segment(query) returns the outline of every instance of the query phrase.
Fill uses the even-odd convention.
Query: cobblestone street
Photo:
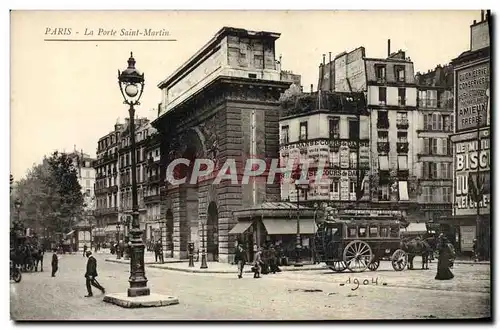
[[[431,264],[431,271],[420,270],[397,272],[389,270],[390,265],[384,262],[377,272],[335,274],[329,270],[286,272],[254,279],[247,273],[243,279],[238,279],[235,274],[194,274],[147,267],[147,275],[152,292],[178,296],[180,305],[157,308],[139,309],[126,309],[102,302],[102,293],[94,291],[94,298],[83,298],[86,293],[84,276],[86,259],[78,255],[61,255],[57,277],[50,278],[50,256],[45,256],[45,271],[41,273],[24,273],[22,282],[10,284],[11,318],[18,320],[124,320],[198,320],[202,319],[219,320],[285,320],[370,319],[433,318],[471,318],[486,317],[490,315],[490,265],[459,264],[454,267],[455,278],[450,281],[434,281],[436,263]],[[127,291],[129,269],[127,265],[103,261],[110,255],[97,254],[99,281],[109,293]],[[354,282],[355,278],[361,283],[357,290]]]

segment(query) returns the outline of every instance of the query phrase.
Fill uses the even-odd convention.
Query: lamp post
[[[202,222],[202,247],[201,262],[200,269],[204,269],[208,268],[207,261],[205,246],[205,238],[204,240],[205,234],[205,224],[206,223]]]
[[[300,180],[300,179],[295,181],[295,183],[297,194],[297,212],[296,235],[296,258],[294,266],[299,267],[303,266],[300,255],[302,248],[302,243],[300,229],[300,201],[299,192],[302,191],[308,191],[309,189],[309,180],[305,179],[306,180]]]
[[[120,218],[118,218],[116,227],[117,231],[117,247],[116,249],[117,259],[121,259],[120,253],[121,255],[120,246],[120,229],[121,223]]]
[[[136,62],[131,51],[127,69],[122,72],[118,71],[118,80],[121,93],[124,99],[124,104],[129,105],[129,127],[131,150],[131,165],[133,170],[131,171],[132,191],[132,227],[129,232],[131,247],[130,275],[129,280],[130,286],[127,293],[129,297],[146,296],[150,295],[150,290],[147,286],[147,279],[145,275],[144,258],[144,244],[142,238],[143,231],[140,228],[139,220],[138,201],[136,162],[135,127],[135,110],[134,106],[140,104],[140,99],[144,90],[144,74],[141,74],[135,67]]]
[[[130,220],[130,219],[128,216],[125,218],[124,225],[124,259],[126,260],[130,260],[129,238]]]

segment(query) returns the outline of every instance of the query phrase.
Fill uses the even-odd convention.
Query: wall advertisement
[[[467,251],[472,252],[473,240],[476,236],[476,230],[475,226],[460,226],[460,243],[461,251]]]
[[[477,214],[478,201],[479,199],[479,210],[480,214],[490,214],[490,156],[490,139],[481,139],[480,143],[476,140],[464,141],[454,144],[455,154],[454,164],[455,168],[454,195],[456,215],[473,215]]]
[[[486,62],[456,71],[456,93],[457,97],[456,108],[456,132],[459,132],[484,127],[489,125],[490,117],[490,63]]]

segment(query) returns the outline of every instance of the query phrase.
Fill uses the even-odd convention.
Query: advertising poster
[[[476,236],[476,230],[475,226],[460,226],[460,237],[461,237],[460,241],[461,251],[467,251],[472,252],[473,240]]]
[[[472,215],[477,214],[477,207],[476,200],[480,200],[479,204],[480,214],[489,214],[490,210],[490,160],[491,156],[490,151],[490,139],[481,139],[480,147],[478,149],[478,140],[458,142],[455,145],[455,187],[454,191],[455,195],[456,211],[456,215]]]
[[[464,131],[486,126],[488,121],[490,104],[489,105],[490,73],[490,64],[488,62],[472,66],[458,71],[456,77],[457,82],[456,89],[457,100],[456,105],[456,132]]]

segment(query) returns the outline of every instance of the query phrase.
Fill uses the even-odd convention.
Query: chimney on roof
[[[387,56],[390,57],[391,51],[391,41],[392,40],[388,39],[387,44]]]
[[[313,93],[313,84],[310,84],[310,92]]]
[[[473,20],[473,24],[476,24],[478,22],[475,20]]]
[[[481,10],[481,22],[485,21],[484,20],[484,10]]]

